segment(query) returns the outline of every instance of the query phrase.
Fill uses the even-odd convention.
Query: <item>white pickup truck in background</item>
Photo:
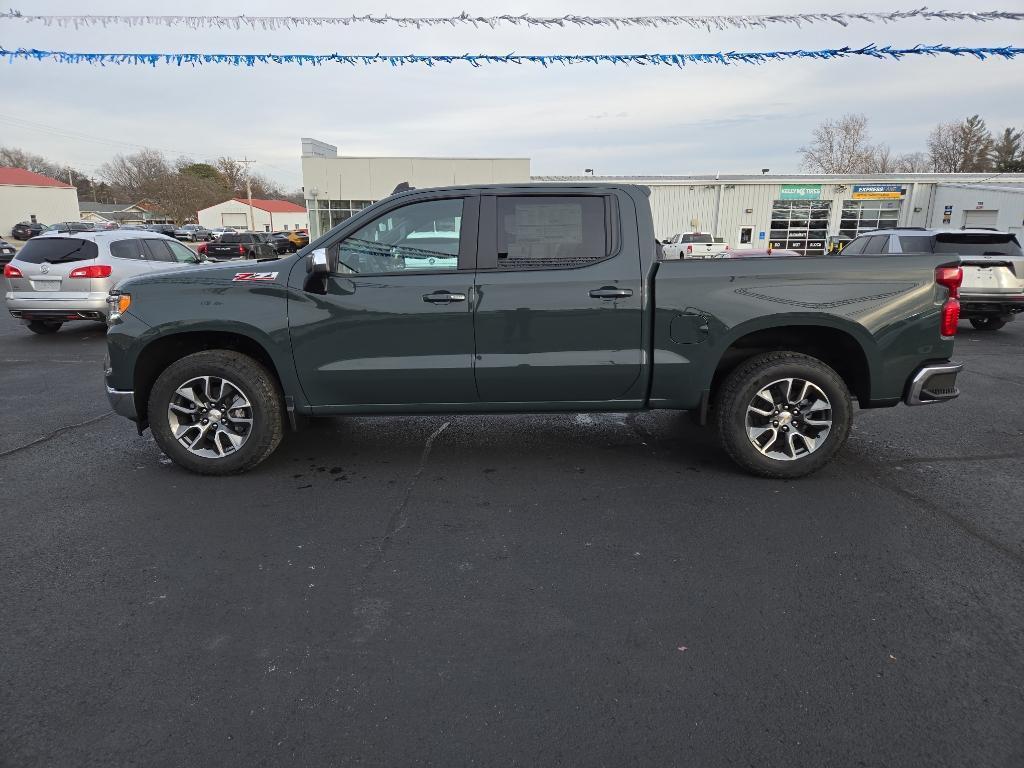
[[[724,258],[730,252],[730,246],[723,242],[716,242],[714,237],[710,233],[689,232],[675,235],[664,244],[662,258],[667,260]]]

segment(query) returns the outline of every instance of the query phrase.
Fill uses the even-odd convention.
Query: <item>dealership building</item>
[[[467,158],[355,157],[338,155],[336,147],[314,139],[302,139],[302,173],[311,234],[316,237],[363,208],[391,194],[403,182],[415,188],[469,184],[544,182],[569,183],[628,183],[648,186],[657,237],[664,240],[677,233],[697,230],[720,238],[736,249],[769,248],[790,249],[806,255],[824,254],[831,236],[851,237],[873,229],[901,226],[932,227],[994,227],[1014,232],[1024,242],[1024,174],[734,175],[640,176],[531,176],[529,158]]]
[[[533,181],[633,183],[649,187],[657,237],[665,239],[676,233],[695,231],[710,233],[737,248],[785,248],[809,255],[824,254],[830,236],[852,237],[872,229],[902,226],[929,227],[995,227],[1013,232],[1024,242],[1024,174],[926,174],[828,175],[723,175],[607,177],[577,176],[537,176]]]

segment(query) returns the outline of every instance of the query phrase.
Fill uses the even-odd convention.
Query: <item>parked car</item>
[[[963,271],[963,282],[960,288],[960,318],[969,320],[974,328],[985,331],[999,330],[1018,313],[1024,312],[1024,254],[1015,234],[986,229],[965,229],[955,230],[912,228],[899,228],[874,231],[860,235],[843,248],[839,256],[852,256],[882,254],[938,254],[951,257],[959,255]]]
[[[42,233],[46,229],[46,225],[38,222],[23,221],[14,225],[11,230],[11,236],[15,239],[22,241],[28,240]]]
[[[93,231],[107,231],[119,229],[120,225],[116,222],[110,221],[94,221],[92,222],[84,222],[91,224]]]
[[[289,422],[296,427],[302,415],[676,409],[692,411],[699,424],[713,418],[727,453],[742,467],[763,477],[794,478],[821,468],[839,452],[851,430],[854,397],[862,408],[935,403],[955,398],[959,364],[950,362],[956,330],[954,295],[962,276],[956,256],[929,253],[903,257],[880,269],[877,258],[847,258],[841,271],[827,259],[658,260],[647,190],[633,185],[523,185],[412,190],[392,195],[345,220],[317,249],[260,265],[219,264],[202,269],[202,280],[177,274],[131,278],[112,292],[111,301],[132,311],[112,314],[108,331],[107,394],[115,411],[151,429],[158,445],[174,462],[195,472],[218,475],[249,470],[272,454]],[[459,233],[454,265],[445,242],[432,269],[406,257],[429,250],[439,230]]]
[[[668,260],[687,259],[723,258],[730,250],[730,245],[723,242],[718,242],[710,233],[689,232],[675,235],[664,245],[662,258]]]
[[[105,321],[109,310],[107,299],[110,290],[124,278],[193,266],[201,259],[187,247],[171,238],[149,232],[117,231],[108,232],[77,232],[69,234],[45,234],[29,241],[4,268],[4,276],[7,280],[6,304],[12,316],[23,320],[31,331],[42,334],[56,333],[67,320]]]
[[[239,230],[229,227],[218,227],[210,230],[211,240],[219,240],[222,235],[227,234],[235,234]]]
[[[248,232],[244,233],[224,234],[219,239],[208,244],[207,253],[209,258],[221,261],[236,259],[265,259],[276,258],[277,253],[273,245],[268,242],[264,234]]]
[[[0,264],[7,264],[14,256],[16,251],[15,247],[4,239],[0,238]]]
[[[71,221],[69,222],[61,222],[49,225],[44,231],[45,234],[63,234],[95,231],[91,222],[79,221]]]
[[[269,243],[274,247],[276,253],[280,255],[294,252],[299,248],[292,241],[289,236],[290,232],[281,231],[266,234]]]
[[[177,227],[172,224],[149,224],[147,227],[148,231],[166,235],[173,238]]]
[[[304,247],[309,244],[309,235],[308,230],[300,228],[286,232],[287,235],[290,240],[296,247],[296,249]]]
[[[176,239],[192,241],[192,242],[207,241],[211,238],[210,230],[197,224],[187,224],[174,230],[173,235]]]

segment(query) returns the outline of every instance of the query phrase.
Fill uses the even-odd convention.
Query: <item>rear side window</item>
[[[941,233],[936,236],[934,252],[943,254],[1021,256],[1023,252],[1014,234],[1005,234]]]
[[[144,246],[142,240],[133,238],[111,242],[109,247],[111,255],[117,258],[127,259],[144,260],[146,257],[144,253]]]
[[[497,266],[499,270],[512,270],[579,267],[602,260],[608,256],[610,239],[606,219],[606,199],[598,196],[560,197],[498,197],[496,202],[498,230],[497,236],[498,252]]]
[[[877,235],[869,238],[863,252],[865,254],[882,254],[887,252],[887,248],[889,237],[888,235]]]
[[[932,238],[929,236],[900,236],[899,240],[902,253],[929,253],[933,252]]]
[[[98,253],[97,247],[94,242],[75,238],[53,237],[32,239],[25,245],[17,255],[17,259],[22,262],[36,264],[46,262],[54,264],[59,263],[67,263],[85,260],[95,259]]]

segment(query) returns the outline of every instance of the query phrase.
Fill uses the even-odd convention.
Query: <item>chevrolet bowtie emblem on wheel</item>
[[[279,273],[277,272],[242,272],[236,274],[231,281],[272,281],[276,279]]]

